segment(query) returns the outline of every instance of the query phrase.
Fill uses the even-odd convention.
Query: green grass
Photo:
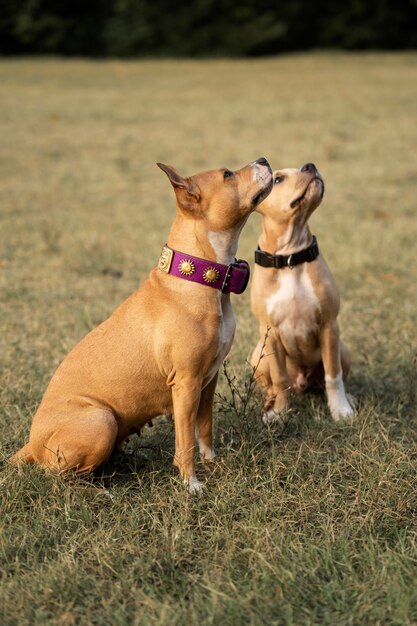
[[[417,572],[416,303],[417,55],[411,54],[315,54],[246,61],[105,62],[20,60],[0,63],[0,404],[1,445],[0,500],[0,624],[165,625],[201,624],[300,625],[417,625]],[[155,161],[171,163],[184,174],[221,166],[236,168],[263,154],[278,168],[314,161],[326,180],[326,196],[311,223],[342,293],[341,327],[354,362],[348,389],[359,399],[359,412],[354,424],[334,425],[320,396],[297,397],[286,427],[266,429],[260,424],[260,398],[250,394],[248,358],[258,333],[249,308],[249,293],[234,298],[239,330],[228,363],[229,378],[244,398],[232,403],[232,390],[222,374],[216,406],[216,438],[219,460],[211,467],[197,467],[208,488],[200,499],[188,497],[172,465],[173,425],[161,420],[136,443],[132,457],[113,460],[95,478],[52,477],[34,466],[16,470],[5,461],[27,438],[32,414],[55,367],[70,348],[132,291],[155,265],[174,213],[173,193]],[[251,260],[261,223],[254,215],[243,232],[239,254]]]

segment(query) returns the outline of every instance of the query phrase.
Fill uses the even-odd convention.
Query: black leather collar
[[[319,256],[319,249],[316,238],[313,234],[312,244],[309,247],[288,256],[280,255],[273,255],[260,249],[259,246],[255,252],[255,263],[264,267],[271,267],[278,269],[287,267],[291,269],[295,266],[307,262],[312,262]]]

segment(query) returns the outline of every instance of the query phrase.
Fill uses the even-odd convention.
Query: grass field
[[[246,61],[185,61],[107,62],[25,60],[0,62],[0,386],[1,464],[0,621],[1,625],[239,625],[417,625],[417,565],[416,310],[417,54],[404,54],[315,54]],[[208,485],[202,498],[188,497],[172,465],[173,427],[162,419],[136,443],[132,457],[112,461],[94,478],[53,477],[33,466],[17,471],[6,460],[27,439],[32,415],[55,368],[71,347],[133,291],[156,262],[174,213],[173,192],[155,161],[169,162],[185,174],[221,166],[236,168],[264,154],[274,167],[297,166],[312,160],[326,180],[326,197],[311,223],[342,293],[341,328],[354,360],[348,389],[360,402],[354,424],[334,425],[320,396],[297,398],[286,427],[265,429],[260,422],[260,401],[256,394],[245,400],[251,370],[246,363],[258,333],[249,308],[249,293],[234,298],[239,330],[228,363],[229,375],[244,399],[233,406],[231,388],[222,374],[216,406],[216,439],[219,458],[211,469],[197,468]],[[260,227],[259,216],[253,216],[242,234],[239,254],[251,260]]]

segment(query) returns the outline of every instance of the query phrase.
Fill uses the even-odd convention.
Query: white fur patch
[[[218,292],[219,306],[219,339],[217,352],[212,365],[204,380],[204,387],[208,385],[214,377],[229,352],[233,342],[236,326],[235,316],[234,315],[229,296]]]
[[[198,425],[196,425],[195,430],[195,435],[197,439],[201,458],[208,461],[213,459],[217,456],[216,455],[213,449],[206,445],[200,438],[199,434]]]
[[[216,456],[216,455],[213,449],[207,446],[203,443],[199,441],[199,446],[200,454],[202,459],[208,461],[213,460]]]
[[[186,482],[188,486],[188,492],[192,495],[196,495],[200,493],[203,490],[204,486],[197,478],[196,476],[191,476]]]
[[[281,336],[285,342],[290,352],[296,351],[296,343],[298,338],[303,339],[317,328],[317,310],[321,307],[314,290],[305,265],[301,272],[286,269],[279,273],[279,286],[276,292],[269,296],[266,301],[267,312],[275,326],[279,326]]]
[[[257,179],[258,174],[259,170],[259,166],[256,160],[255,162],[251,162],[250,165],[251,166],[253,171],[252,178],[253,181],[256,181]]]
[[[262,420],[265,425],[268,425],[278,421],[281,421],[281,413],[279,410],[275,409],[271,409],[265,412],[264,412],[262,416]]]
[[[268,169],[264,166],[259,164],[257,160],[249,164],[252,167],[253,171],[252,180],[255,182],[260,182],[260,181],[264,182],[269,178],[270,174]]]
[[[319,308],[319,302],[314,290],[305,266],[301,273],[296,273],[289,269],[282,271],[279,276],[280,283],[278,290],[267,299],[267,311],[269,315],[275,315],[281,318],[291,314],[297,313],[297,317],[300,316],[300,303],[305,302],[304,308],[315,309]],[[289,312],[281,309],[285,307],[292,310]]]
[[[227,265],[233,262],[236,256],[240,233],[243,227],[243,223],[237,227],[222,232],[216,231],[210,231],[208,234],[209,241],[216,255],[216,262]]]
[[[341,372],[335,377],[325,376],[326,391],[328,400],[328,405],[334,420],[337,421],[353,416],[354,411],[346,396],[344,386],[342,373]]]

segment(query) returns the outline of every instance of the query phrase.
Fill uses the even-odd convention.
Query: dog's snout
[[[272,169],[268,161],[265,157],[259,157],[254,163],[255,165],[259,165],[267,168],[270,174],[272,175]]]
[[[300,168],[301,173],[302,172],[316,172],[317,170],[316,166],[312,163],[308,163],[304,165]]]

